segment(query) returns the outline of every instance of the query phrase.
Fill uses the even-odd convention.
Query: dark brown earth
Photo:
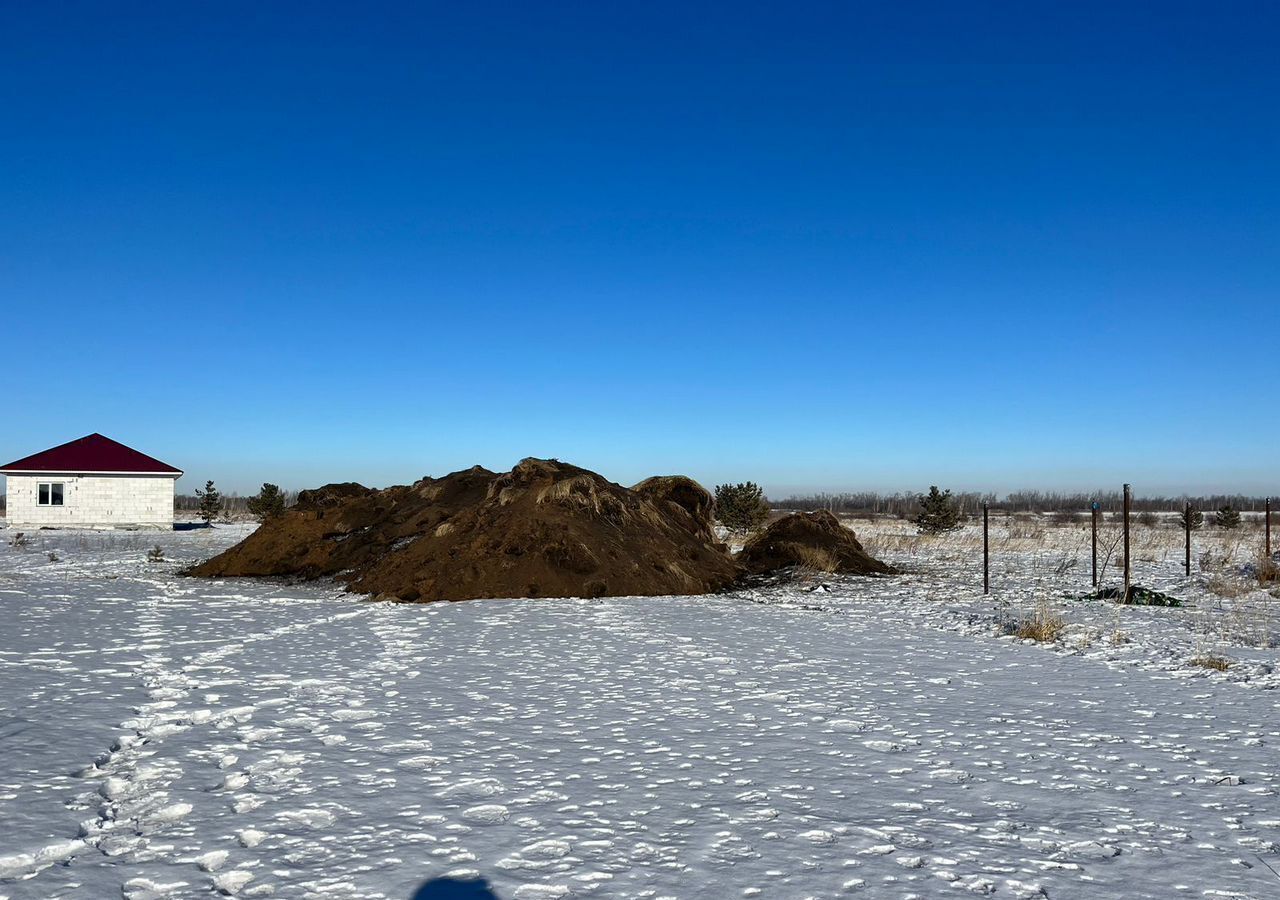
[[[812,512],[798,512],[780,518],[747,542],[736,560],[751,574],[765,574],[793,566],[805,566],[829,572],[864,575],[893,573],[893,568],[867,554],[853,531],[843,526],[833,514],[824,510]]]
[[[409,601],[429,601],[511,597],[579,597],[702,594],[730,589],[743,573],[713,534],[712,497],[699,484],[681,476],[661,476],[627,489],[589,471],[554,460],[525,459],[508,473],[496,474],[479,467],[382,491],[347,483],[301,492],[298,503],[282,516],[268,521],[241,543],[186,572],[191,575],[219,577],[251,576],[336,577],[354,591]]]
[[[654,503],[673,517],[692,534],[699,539],[718,546],[724,552],[728,553],[728,546],[717,542],[714,530],[714,500],[710,493],[695,481],[685,476],[672,475],[651,477],[633,486],[632,490]]]

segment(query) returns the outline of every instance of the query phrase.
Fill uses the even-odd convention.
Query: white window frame
[[[37,482],[37,505],[53,507],[66,505],[66,482]],[[60,489],[57,502],[54,502],[54,495],[53,488],[56,484]],[[41,501],[42,492],[48,499]]]

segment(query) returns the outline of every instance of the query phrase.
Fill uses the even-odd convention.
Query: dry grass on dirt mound
[[[843,526],[833,514],[824,510],[812,512],[796,512],[778,519],[748,541],[737,559],[750,574],[763,574],[794,566],[815,568],[825,572],[864,575],[893,573],[893,568],[869,555],[864,549],[853,531]]]
[[[629,490],[592,472],[554,460],[525,459],[509,472],[499,475],[479,467],[380,491],[346,483],[304,492],[286,515],[267,521],[242,543],[187,571],[191,575],[221,577],[249,576],[338,577],[354,591],[409,601],[461,600],[483,598],[700,594],[729,589],[740,575],[740,568],[713,536],[712,499],[705,489],[680,475],[652,478]]]

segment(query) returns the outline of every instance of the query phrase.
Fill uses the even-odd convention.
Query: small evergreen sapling
[[[209,524],[222,513],[222,496],[215,486],[213,480],[208,480],[204,490],[196,489],[196,496],[200,499],[199,514],[206,524]]]
[[[1228,504],[1219,509],[1215,514],[1214,519],[1215,525],[1220,528],[1229,529],[1235,529],[1239,527],[1241,523],[1241,518],[1240,513]]]
[[[249,512],[262,520],[280,516],[285,512],[284,496],[277,485],[269,483],[264,483],[260,492],[248,500],[247,505]]]
[[[950,490],[942,491],[936,486],[931,486],[928,494],[917,496],[921,511],[913,520],[921,534],[940,534],[961,528],[960,512],[952,498]]]
[[[1188,505],[1184,509],[1178,518],[1183,529],[1198,530],[1204,525],[1204,516],[1202,512]]]
[[[761,488],[753,482],[734,484],[717,485],[715,489],[715,507],[717,520],[732,532],[745,533],[756,529],[767,520],[770,510]]]

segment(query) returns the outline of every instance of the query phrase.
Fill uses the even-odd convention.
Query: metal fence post
[[[1130,600],[1131,580],[1130,524],[1131,502],[1131,485],[1126,482],[1123,486],[1123,540],[1124,562],[1124,590],[1122,602],[1126,603]]]
[[[1098,524],[1100,503],[1096,500],[1091,503],[1092,545],[1092,586],[1096,589],[1098,585]]]
[[[1189,502],[1185,505],[1184,516],[1185,544],[1185,573],[1188,578],[1191,574],[1191,539],[1192,507]]]
[[[989,594],[989,506],[987,502],[983,502],[983,548],[984,560],[983,564],[984,586],[984,595]]]
[[[1265,525],[1265,557],[1269,562],[1271,559],[1271,497],[1265,499],[1264,515]]]

